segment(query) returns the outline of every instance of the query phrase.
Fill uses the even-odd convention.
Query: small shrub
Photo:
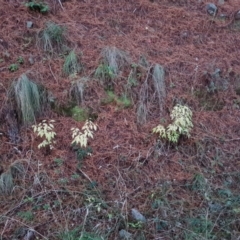
[[[179,104],[177,104],[173,109],[170,115],[171,118],[173,122],[167,126],[167,128],[161,125],[159,125],[153,129],[153,133],[158,133],[160,137],[167,139],[169,142],[176,143],[179,141],[179,136],[184,135],[188,137],[190,136],[190,132],[193,127],[192,118],[192,111],[187,106],[183,106]]]
[[[34,133],[37,133],[35,134],[44,140],[38,145],[38,147],[39,149],[44,147],[48,147],[51,149],[53,148],[52,144],[55,143],[54,140],[56,134],[54,130],[54,126],[52,123],[56,122],[54,120],[50,120],[48,124],[46,120],[44,120],[40,123],[32,126]]]
[[[46,13],[50,11],[48,10],[50,10],[48,5],[47,4],[43,2],[32,1],[30,2],[25,3],[25,6],[29,8],[29,9],[33,11],[37,11],[41,13]]]

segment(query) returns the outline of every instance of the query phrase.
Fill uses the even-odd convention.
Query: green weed
[[[125,95],[127,94],[123,94],[123,95],[119,97],[116,95],[115,95],[113,91],[107,91],[107,98],[103,99],[102,102],[104,104],[114,103],[121,108],[126,108],[131,107],[132,103],[130,99]]]
[[[9,71],[14,72],[18,70],[19,68],[18,64],[12,64],[8,67]]]
[[[208,183],[206,178],[201,174],[197,173],[198,174],[195,174],[192,180],[192,184],[190,185],[190,189],[193,191],[197,192],[204,193],[207,191],[208,187]]]
[[[45,13],[49,12],[49,10],[50,10],[48,5],[46,3],[42,2],[34,1],[29,2],[25,3],[25,6],[29,8],[29,9],[33,11],[37,11],[44,14]]]
[[[19,212],[18,215],[20,217],[24,220],[28,222],[29,222],[33,221],[34,217],[34,214],[30,211],[22,211],[24,212]]]
[[[20,64],[24,64],[24,58],[20,56],[19,58],[18,56],[17,62]]]
[[[63,159],[59,158],[55,158],[54,161],[57,165],[58,167],[59,165],[59,167],[63,165],[64,161]]]
[[[104,239],[100,237],[95,234],[87,232],[80,232],[79,229],[75,228],[77,229],[70,230],[72,231],[67,231],[61,234],[60,235],[60,239],[63,240],[104,240]]]
[[[73,119],[79,122],[84,122],[87,118],[88,120],[88,113],[86,109],[78,107],[79,106],[76,106],[70,109],[70,113]]]

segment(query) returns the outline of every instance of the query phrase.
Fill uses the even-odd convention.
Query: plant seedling
[[[18,70],[19,69],[18,64],[12,64],[8,67],[9,71],[14,72]]]
[[[48,124],[46,120],[44,120],[40,123],[32,126],[33,128],[34,133],[35,133],[44,140],[43,141],[43,142],[38,145],[38,147],[39,149],[43,147],[49,147],[51,149],[53,148],[52,144],[56,142],[54,142],[54,136],[55,138],[56,134],[54,131],[54,125],[52,123],[56,122],[54,120],[50,120]]]
[[[92,122],[93,121],[87,120],[82,128],[82,132],[77,128],[71,128],[73,141],[72,140],[72,144],[79,145],[81,146],[79,147],[87,147],[88,140],[89,138],[93,138],[93,131],[95,131],[97,130],[97,126]]]
[[[192,112],[189,107],[178,104],[173,108],[173,109],[170,115],[170,116],[173,121],[173,123],[169,124],[166,129],[164,126],[163,126],[159,124],[157,127],[153,128],[153,133],[158,133],[160,137],[167,139],[169,142],[176,143],[179,141],[179,136],[184,135],[188,137],[190,136],[190,132],[193,127],[192,118]]]

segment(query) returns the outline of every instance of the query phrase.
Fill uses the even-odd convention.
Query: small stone
[[[218,4],[221,5],[223,5],[225,2],[225,0],[218,0]]]
[[[28,60],[31,65],[35,64],[34,63],[34,60],[32,56],[30,56]]]
[[[207,13],[212,16],[215,16],[217,14],[217,10],[218,10],[216,5],[212,3],[208,3],[206,6]]]
[[[235,15],[235,20],[240,20],[240,9]]]
[[[137,210],[136,209],[132,209],[131,211],[132,215],[133,218],[138,221],[145,223],[146,222],[146,218]]]
[[[132,238],[132,234],[123,229],[119,231],[119,235],[121,239],[127,240],[131,240]]]
[[[223,19],[227,18],[229,16],[225,13],[222,13],[222,15],[221,13],[219,17]]]
[[[34,234],[34,230],[33,232],[30,228],[27,232],[27,233],[24,238],[23,240],[33,240],[35,236]]]
[[[32,28],[33,26],[33,22],[29,21],[27,21],[27,28]]]

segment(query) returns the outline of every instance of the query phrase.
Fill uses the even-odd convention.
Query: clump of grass
[[[59,235],[61,236],[59,236],[61,240],[102,240],[103,238],[96,235],[97,234],[86,232],[79,232],[81,231],[77,228],[75,228],[75,229],[67,231],[64,232]]]
[[[111,69],[115,75],[119,74],[119,71],[125,66],[129,64],[130,60],[130,59],[126,52],[123,51],[115,47],[107,47],[103,49],[101,53],[103,59],[103,63],[111,68]]]
[[[12,175],[10,171],[9,171],[2,173],[0,176],[0,193],[3,194],[10,194],[12,190],[14,185],[13,180],[13,179]]]
[[[79,105],[83,103],[84,101],[84,92],[85,86],[88,80],[87,78],[80,78],[80,79],[72,81],[72,85],[70,89],[70,94],[73,100]]]
[[[39,37],[39,41],[40,45],[43,49],[45,52],[54,53],[54,51],[61,52],[62,50],[63,52],[65,40],[66,42],[65,35],[66,29],[63,27],[53,22],[48,22],[47,21],[46,26],[43,31],[40,32]]]
[[[141,124],[145,123],[147,120],[147,108],[146,104],[144,104],[143,102],[139,104],[137,110],[137,122]]]
[[[137,111],[137,119],[138,123],[142,124],[146,122],[147,120],[148,114],[151,110],[149,106],[153,106],[157,104],[158,106],[158,115],[162,115],[164,108],[165,101],[166,95],[165,76],[164,69],[161,65],[157,64],[153,65],[155,66],[150,66],[148,69],[145,80],[141,87],[139,94],[139,101]]]
[[[159,109],[161,113],[163,111],[166,95],[165,77],[165,75],[164,69],[161,65],[157,64],[156,63],[153,69],[152,77],[155,91],[156,97],[158,99],[159,105]]]
[[[63,71],[65,75],[70,76],[70,75],[79,73],[81,70],[81,65],[79,63],[79,59],[77,55],[73,49],[67,56],[65,59],[65,61],[63,67]]]
[[[14,179],[18,177],[18,176],[22,176],[25,170],[23,164],[19,162],[16,162],[12,164],[7,171],[3,172],[0,176],[0,194],[6,195],[11,193],[14,187]]]
[[[124,66],[126,66],[130,63],[130,59],[127,54],[123,51],[115,47],[107,47],[102,50],[101,54],[102,60],[101,64],[99,65],[95,72],[95,76],[102,81],[104,85],[107,90],[113,90],[114,80],[120,72]]]
[[[42,95],[42,91],[40,86],[39,86],[28,78],[25,74],[24,74],[20,76],[18,80],[13,83],[11,87],[10,94],[12,93],[15,102],[17,106],[16,107],[18,114],[18,115],[21,119],[22,123],[26,125],[35,121],[36,116],[41,113],[41,109],[42,109],[41,105],[43,104],[43,100],[41,100]]]
[[[114,80],[115,76],[116,76],[110,66],[109,66],[105,64],[100,64],[96,70],[95,73],[95,77],[99,79],[99,80],[103,82],[103,86],[104,85],[106,90],[113,90]]]

